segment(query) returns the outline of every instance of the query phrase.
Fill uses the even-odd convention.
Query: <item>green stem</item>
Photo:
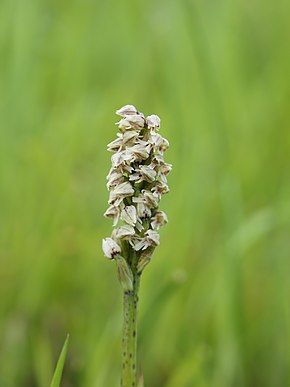
[[[123,327],[122,350],[122,370],[121,387],[137,387],[137,366],[136,362],[137,358],[137,314],[139,294],[139,290],[140,278],[135,271],[134,276],[133,286],[133,290],[129,292],[124,292],[124,314]]]

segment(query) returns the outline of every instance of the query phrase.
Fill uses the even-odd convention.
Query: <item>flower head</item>
[[[169,191],[167,183],[167,175],[171,170],[172,166],[164,161],[163,155],[169,146],[169,142],[158,133],[160,126],[160,118],[154,114],[146,117],[132,105],[126,105],[115,112],[122,119],[117,123],[120,131],[115,139],[108,146],[108,150],[115,153],[111,156],[112,166],[107,178],[107,188],[109,192],[109,206],[104,215],[113,220],[113,227],[117,226],[120,220],[124,223],[113,230],[112,237],[103,239],[103,248],[105,256],[116,259],[120,276],[122,277],[122,283],[130,281],[124,280],[128,271],[132,269],[130,256],[136,256],[138,271],[140,273],[149,261],[154,250],[159,244],[159,228],[168,222],[166,214],[158,209],[161,197]],[[126,268],[125,260],[130,268]]]

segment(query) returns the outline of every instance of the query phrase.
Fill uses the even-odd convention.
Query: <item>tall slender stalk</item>
[[[123,322],[122,352],[122,363],[121,386],[124,387],[136,387],[137,383],[137,317],[139,294],[139,290],[140,276],[135,273],[133,283],[133,291],[125,291],[123,294],[123,311],[124,309]]]

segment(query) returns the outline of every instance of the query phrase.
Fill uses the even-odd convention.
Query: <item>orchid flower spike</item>
[[[127,259],[128,250],[132,249],[136,252],[147,250],[151,250],[159,244],[159,228],[168,222],[166,214],[158,209],[160,198],[170,190],[167,184],[167,175],[171,170],[172,166],[164,161],[163,155],[169,146],[169,142],[158,133],[160,126],[160,118],[154,114],[146,117],[132,105],[126,105],[115,112],[122,118],[118,125],[120,132],[115,140],[108,145],[108,150],[114,153],[112,157],[112,167],[107,177],[107,187],[109,191],[109,206],[104,215],[113,220],[113,225],[117,226],[119,219],[124,223],[114,231],[112,238],[106,238],[103,247],[105,256],[114,259],[117,253]]]

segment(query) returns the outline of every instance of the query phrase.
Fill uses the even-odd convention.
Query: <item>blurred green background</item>
[[[147,387],[282,387],[290,386],[290,187],[289,170],[290,164],[289,103],[290,97],[289,2],[211,0],[149,1],[85,0],[2,0],[0,7],[0,261],[0,387],[45,387],[49,385],[55,364],[67,332],[71,338],[62,387],[115,387],[119,384],[122,313],[122,299],[114,265],[104,258],[101,249],[101,239],[111,233],[111,222],[103,218],[108,196],[105,185],[111,159],[105,145],[116,137],[114,111],[129,102],[146,114],[157,113],[162,119],[162,133],[172,144],[165,159],[175,166],[168,180],[172,191],[161,201],[161,208],[167,212],[170,222],[161,232],[161,244],[142,279],[139,321],[139,360]]]

